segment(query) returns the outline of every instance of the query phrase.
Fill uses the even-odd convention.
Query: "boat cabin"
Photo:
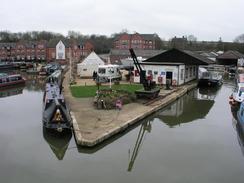
[[[5,73],[0,73],[0,86],[6,86],[15,84],[24,83],[25,81],[20,74],[17,74],[9,75]]]

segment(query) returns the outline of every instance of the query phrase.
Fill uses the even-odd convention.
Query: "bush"
[[[124,105],[130,103],[136,100],[136,98],[135,94],[129,92],[124,90],[118,90],[104,89],[99,91],[98,96],[96,96],[95,103],[93,104],[96,104],[97,108],[114,109],[116,108],[116,101],[121,98],[123,106]],[[106,105],[103,105],[104,104]]]

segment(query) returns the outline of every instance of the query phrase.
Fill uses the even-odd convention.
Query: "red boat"
[[[12,74],[0,73],[0,88],[8,86],[20,84],[24,84],[25,83],[25,79],[19,74]]]

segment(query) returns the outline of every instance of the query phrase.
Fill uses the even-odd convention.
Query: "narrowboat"
[[[229,98],[229,103],[231,106],[232,107],[236,108],[237,106],[237,109],[240,105],[240,103],[244,101],[244,74],[239,74],[237,78],[237,82],[236,87],[234,90],[234,91]]]
[[[0,88],[3,87],[11,86],[12,85],[23,84],[25,83],[25,79],[19,74],[14,74],[0,73]]]
[[[43,125],[45,128],[54,130],[58,132],[62,132],[66,129],[70,129],[72,125],[72,121],[71,119],[70,112],[67,106],[62,93],[62,87],[57,80],[61,79],[61,75],[60,77],[57,72],[56,72],[49,76],[45,88],[43,100]]]
[[[241,102],[239,110],[237,112],[237,120],[239,124],[241,129],[242,129],[243,132],[244,130],[244,102]]]
[[[0,70],[5,70],[16,69],[17,67],[17,65],[11,62],[0,62]]]
[[[213,85],[213,87],[222,85],[222,74],[219,72],[213,71],[209,71],[205,68],[200,68],[199,67],[198,86],[207,86],[212,87]]]

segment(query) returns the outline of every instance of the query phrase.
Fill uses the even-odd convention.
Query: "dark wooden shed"
[[[221,65],[237,65],[237,63],[238,59],[243,58],[244,58],[244,55],[237,51],[234,51],[230,50],[228,51],[227,51],[217,57],[217,63]]]

